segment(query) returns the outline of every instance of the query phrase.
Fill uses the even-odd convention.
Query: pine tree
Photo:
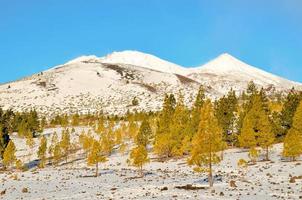
[[[41,120],[41,131],[45,130],[44,129],[47,125],[47,121],[45,116],[43,116]]]
[[[238,137],[238,140],[241,147],[247,148],[251,148],[256,147],[257,143],[254,128],[253,117],[254,117],[252,112],[249,112],[244,119],[242,128],[241,133]]]
[[[88,151],[91,145],[91,142],[93,138],[92,137],[89,133],[86,135],[84,130],[83,130],[79,137],[79,142],[83,149],[86,154],[87,154]]]
[[[109,125],[109,127],[107,129],[103,134],[101,138],[101,142],[102,150],[105,154],[110,155],[112,153],[115,143],[114,127],[114,123],[112,121]]]
[[[158,156],[165,157],[172,157],[172,152],[173,142],[171,139],[172,132],[171,131],[171,125],[175,110],[175,105],[176,101],[173,94],[168,95],[166,94],[164,99],[163,108],[160,114],[158,121],[154,144],[154,151]]]
[[[170,141],[169,145],[171,145],[171,156],[182,156],[187,150],[188,152],[190,148],[188,145],[188,141],[191,136],[188,132],[189,128],[189,122],[188,124],[189,118],[189,112],[184,103],[184,98],[182,94],[180,92],[177,103],[175,108],[174,115],[171,122],[170,129],[169,141]]]
[[[265,158],[268,162],[269,158],[269,149],[273,144],[275,140],[275,136],[272,130],[268,115],[264,112],[260,112],[259,115],[259,129],[257,137],[257,142],[262,149],[264,149],[266,153],[265,154]]]
[[[243,147],[253,149],[258,145],[262,147],[266,152],[266,160],[270,159],[269,158],[269,147],[274,143],[275,137],[273,132],[271,128],[271,123],[269,119],[268,113],[269,112],[265,110],[266,106],[263,106],[266,104],[263,95],[255,95],[252,100],[251,107],[249,111],[246,115],[243,122],[241,133],[238,138],[240,146]]]
[[[259,152],[256,147],[251,147],[249,150],[249,151],[248,155],[251,160],[253,164],[255,164],[257,159],[259,156]]]
[[[147,119],[145,119],[143,120],[138,133],[136,137],[136,140],[135,141],[137,145],[142,145],[146,147],[148,146],[146,145],[148,145],[150,141],[149,142],[151,135],[152,137],[152,131],[149,123]]]
[[[45,166],[46,159],[47,143],[47,138],[46,140],[45,136],[43,136],[40,141],[40,145],[37,153],[38,157],[40,160],[39,166],[40,168],[44,168]]]
[[[3,158],[3,154],[10,140],[9,135],[6,133],[0,132],[0,158]],[[0,126],[0,131],[2,131],[1,124]]]
[[[203,86],[200,86],[194,103],[191,115],[190,125],[191,129],[189,132],[189,134],[191,134],[190,138],[191,138],[197,133],[199,124],[200,122],[200,110],[204,103],[205,99],[205,91]]]
[[[52,158],[54,153],[54,149],[56,145],[58,142],[58,136],[56,132],[55,131],[52,135],[51,142],[51,144],[48,149],[49,158],[49,162],[50,162]]]
[[[121,128],[118,128],[114,131],[115,145],[119,145],[120,146],[121,145],[123,141],[123,137]]]
[[[93,139],[90,141],[91,145],[91,149],[89,151],[87,158],[87,164],[90,165],[95,165],[96,169],[96,173],[95,175],[97,178],[98,174],[98,165],[101,161],[101,163],[108,161],[107,160],[104,154],[101,153],[103,153],[102,150],[100,143],[97,140]]]
[[[283,156],[288,157],[290,157],[292,161],[297,160],[295,159],[301,155],[302,155],[302,109],[302,101],[301,101],[294,115],[292,122],[292,126],[289,130],[286,136],[284,141],[284,145]]]
[[[30,150],[29,149],[28,162],[31,160],[32,153],[32,150],[35,144],[35,142],[32,134],[27,134],[26,137],[26,143]]]
[[[208,172],[209,187],[213,186],[212,168],[213,164],[220,162],[220,158],[217,154],[218,152],[223,150],[224,143],[222,137],[222,130],[219,126],[218,121],[214,114],[212,103],[208,99],[204,104],[201,109],[201,113],[200,118],[201,120],[198,128],[198,132],[193,138],[192,143],[192,147],[191,156],[188,161],[189,165],[196,165],[195,170],[200,172],[204,171]]]
[[[14,164],[16,160],[16,155],[15,157],[16,149],[14,142],[11,140],[10,140],[4,152],[3,157],[3,161],[2,159],[3,164],[5,167],[6,168],[7,168]]]
[[[60,145],[61,145],[62,152],[65,158],[65,162],[67,163],[68,159],[68,157],[70,150],[71,145],[70,138],[69,130],[67,129],[64,131],[63,129],[62,133]]]
[[[242,104],[240,108],[239,106],[239,117],[237,121],[237,126],[236,128],[238,133],[240,134],[242,131],[243,122],[247,114],[250,110],[252,108],[253,102],[256,96],[259,96],[259,92],[256,86],[253,81],[252,81],[248,83],[248,84],[246,92],[243,93],[240,100],[242,101]],[[261,97],[260,98],[261,100]]]
[[[62,157],[61,149],[62,151],[60,143],[58,143],[54,146],[53,155],[53,161],[54,165],[58,165],[58,164],[60,161]]]
[[[232,146],[236,143],[235,126],[236,117],[236,113],[238,106],[238,101],[235,92],[236,91],[230,90],[227,96],[224,96],[217,101],[215,103],[215,115],[217,118],[220,126],[223,130],[223,133],[224,139],[227,143],[232,144]]]
[[[102,135],[105,130],[104,120],[102,116],[98,121],[97,124],[95,132],[100,135]]]
[[[140,145],[131,150],[130,155],[129,164],[138,168],[139,168],[140,174],[143,178],[143,165],[149,162],[148,153],[146,147],[142,145]]]
[[[24,170],[24,166],[23,162],[19,159],[17,159],[16,162],[16,169],[22,171],[20,170]]]
[[[73,115],[72,116],[71,125],[74,126],[78,126],[79,124],[80,119],[80,115],[77,113]]]
[[[280,137],[284,137],[288,131],[292,126],[294,116],[298,106],[302,98],[302,94],[297,92],[293,89],[288,93],[288,94],[285,99],[285,100],[282,111],[281,110],[280,117],[282,132],[277,135]]]
[[[135,123],[134,119],[130,118],[129,120],[127,134],[128,132],[128,137],[134,139],[136,136],[138,132],[138,126],[136,122]]]

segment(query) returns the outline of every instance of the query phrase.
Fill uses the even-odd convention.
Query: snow
[[[34,108],[39,112],[49,116],[55,113],[73,113],[78,112],[82,113],[102,111],[109,114],[124,114],[127,110],[150,111],[156,111],[160,109],[162,102],[165,93],[172,93],[176,94],[181,90],[185,96],[185,100],[188,105],[191,105],[201,83],[205,86],[207,96],[214,99],[220,97],[228,92],[232,88],[238,94],[245,90],[249,81],[253,80],[259,87],[270,88],[269,92],[279,91],[286,92],[293,87],[300,89],[302,88],[301,84],[290,81],[265,72],[249,65],[227,54],[224,54],[204,65],[196,68],[185,68],[161,59],[151,55],[135,51],[125,51],[121,52],[115,52],[109,55],[100,58],[96,56],[83,56],[72,60],[64,64],[14,82],[8,83],[0,86],[0,105],[5,109],[11,108],[17,111],[22,111]],[[131,101],[135,96],[139,101],[139,106],[131,106]]]
[[[0,192],[6,189],[6,193],[0,196],[0,200],[29,199],[54,199],[58,200],[67,199],[155,199],[203,199],[207,200],[216,199],[243,199],[260,200],[264,199],[268,200],[273,199],[299,199],[302,195],[301,180],[296,179],[296,183],[289,182],[291,176],[302,176],[302,161],[288,162],[281,161],[282,144],[275,144],[270,152],[271,161],[267,162],[260,161],[255,165],[250,165],[246,170],[238,168],[237,164],[238,160],[242,158],[248,160],[247,152],[241,149],[234,148],[225,151],[223,161],[219,164],[214,166],[214,175],[219,175],[223,181],[215,181],[213,189],[189,190],[184,190],[176,189],[175,187],[190,184],[194,186],[203,186],[207,187],[206,174],[199,174],[194,172],[186,163],[187,158],[183,158],[178,160],[170,160],[166,162],[159,162],[153,159],[155,156],[150,152],[151,162],[144,167],[145,178],[137,178],[138,174],[136,169],[127,165],[128,153],[122,154],[114,152],[109,158],[108,162],[100,165],[100,176],[96,178],[92,177],[94,174],[94,167],[87,167],[83,154],[80,152],[70,156],[70,163],[66,164],[62,163],[57,167],[48,166],[44,169],[37,169],[35,166],[26,172],[4,172],[0,174]],[[16,145],[18,158],[22,159],[26,162],[30,151],[26,145],[24,140],[14,136],[13,139]],[[44,133],[46,135],[49,143],[51,135],[55,130],[60,137],[61,128],[46,129]],[[75,127],[76,131],[71,137],[75,142],[82,129],[88,130],[90,128],[84,127]],[[235,181],[236,188],[230,187],[229,183],[231,180]],[[35,149],[31,152],[36,152],[38,145],[38,139],[35,139],[36,143]],[[22,193],[22,188],[28,188],[29,193]],[[32,154],[32,160],[36,159],[36,155]],[[168,190],[161,190],[166,186]]]
[[[102,58],[102,62],[107,63],[120,63],[127,64],[144,67],[149,69],[170,73],[184,74],[186,73],[186,69],[185,68],[175,64],[158,58],[152,55],[136,51],[131,51],[127,50],[129,51],[115,52],[114,52]]]

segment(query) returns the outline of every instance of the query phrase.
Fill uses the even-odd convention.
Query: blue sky
[[[149,53],[184,66],[196,66],[204,63],[222,53],[227,52],[248,63],[286,78],[302,82],[302,0],[166,0],[28,0],[24,1],[16,0],[0,0],[0,65],[1,71],[0,82],[7,82],[48,68],[65,62],[78,56],[92,54],[102,56],[114,51],[129,50],[136,50]]]

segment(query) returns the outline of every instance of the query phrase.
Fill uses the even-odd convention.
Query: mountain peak
[[[236,71],[243,72],[257,69],[245,63],[231,55],[227,53],[223,53],[214,59],[210,61],[204,65],[199,68],[201,69],[213,72],[220,73],[218,72],[224,73]]]
[[[133,65],[150,69],[154,70],[168,73],[172,73],[185,74],[186,69],[180,66],[165,60],[159,58],[150,54],[145,53],[137,51],[130,50],[126,50],[124,51],[118,52],[114,52],[102,58],[101,59],[103,63],[127,64]]]

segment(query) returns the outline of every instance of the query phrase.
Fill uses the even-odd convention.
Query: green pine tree
[[[295,159],[301,155],[302,155],[302,109],[302,100],[297,108],[293,118],[292,126],[289,130],[286,136],[284,141],[284,145],[283,156],[288,157],[290,157],[292,161],[297,160]]]
[[[46,158],[47,144],[47,140],[45,136],[43,136],[40,141],[40,145],[37,153],[38,157],[40,160],[39,166],[40,168],[44,168],[45,166]]]
[[[222,130],[219,126],[218,121],[214,114],[212,103],[208,99],[204,104],[201,110],[201,120],[199,125],[198,132],[193,138],[192,143],[192,149],[191,156],[188,161],[189,165],[196,165],[195,171],[200,172],[208,172],[209,187],[213,187],[213,176],[212,178],[213,170],[213,165],[220,162],[220,157],[218,156],[218,152],[223,150],[224,144],[222,134]]]

